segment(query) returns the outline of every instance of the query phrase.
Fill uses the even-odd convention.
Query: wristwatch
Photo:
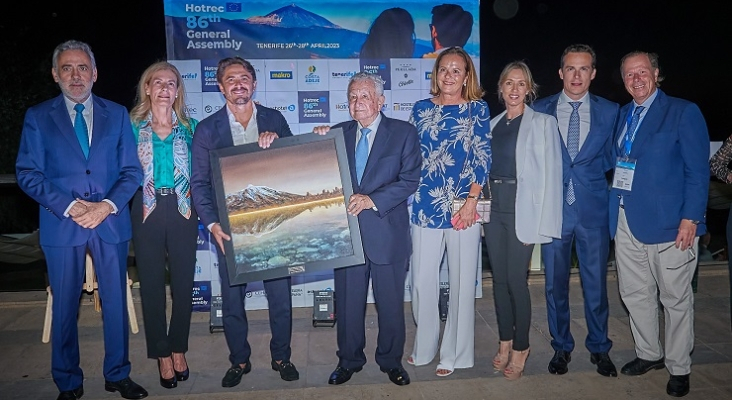
[[[694,225],[698,225],[700,222],[701,221],[695,220],[688,220]]]

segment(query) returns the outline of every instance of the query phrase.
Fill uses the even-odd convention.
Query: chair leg
[[[139,330],[133,301],[131,291],[132,280],[130,280],[127,274],[127,283],[126,287],[127,297],[127,306],[130,325],[131,331],[134,334],[138,334]]]
[[[42,335],[42,343],[50,343],[50,337],[52,318],[52,310],[53,298],[50,286],[47,286],[47,302],[45,314],[43,330]]]

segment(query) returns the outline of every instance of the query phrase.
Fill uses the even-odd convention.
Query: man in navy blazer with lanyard
[[[292,136],[289,126],[280,112],[254,103],[252,97],[256,88],[256,73],[251,63],[239,57],[230,57],[219,61],[216,76],[219,88],[226,100],[224,107],[197,124],[192,143],[192,169],[191,190],[194,204],[200,220],[210,231],[222,255],[218,259],[222,290],[222,319],[226,341],[230,352],[229,360],[231,365],[222,380],[222,387],[232,387],[239,384],[243,375],[251,371],[251,347],[248,341],[248,323],[245,310],[246,284],[231,286],[225,258],[223,241],[232,239],[221,227],[214,189],[212,185],[213,178],[209,156],[211,150],[256,142],[263,148],[267,148],[278,137]],[[267,298],[272,338],[270,342],[271,364],[272,369],[279,372],[283,380],[292,381],[299,379],[299,373],[290,361],[292,324],[291,277],[263,281]]]
[[[617,157],[610,198],[610,229],[614,238],[620,295],[630,315],[630,323],[635,345],[636,358],[623,366],[620,373],[631,376],[666,367],[670,374],[666,391],[670,396],[681,397],[688,394],[691,368],[691,353],[694,345],[693,294],[691,283],[696,265],[698,237],[706,232],[705,219],[709,182],[709,138],[705,121],[698,106],[688,101],[668,96],[657,87],[661,81],[657,54],[635,51],[624,56],[621,62],[621,72],[625,87],[634,100],[620,109],[614,145]],[[665,350],[659,336],[659,297],[665,314]]]
[[[562,55],[559,74],[564,83],[563,92],[536,101],[532,105],[533,110],[557,116],[562,141],[563,175],[564,191],[562,237],[542,246],[542,257],[545,267],[545,291],[547,303],[547,319],[555,353],[548,366],[549,373],[562,374],[567,372],[575,342],[570,330],[569,285],[572,245],[576,247],[584,301],[584,311],[588,332],[585,344],[591,354],[590,359],[599,374],[606,376],[617,376],[617,370],[608,354],[612,344],[608,334],[608,319],[609,311],[606,280],[610,240],[608,221],[607,172],[612,169],[612,142],[619,105],[589,92],[590,84],[596,73],[596,54],[590,46],[582,44],[567,46]]]

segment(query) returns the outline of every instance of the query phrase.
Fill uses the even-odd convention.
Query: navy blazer
[[[700,221],[695,234],[702,235],[706,232],[705,217],[710,179],[708,162],[710,150],[709,137],[705,121],[698,106],[688,101],[667,95],[658,88],[658,93],[637,130],[629,157],[637,160],[632,189],[628,191],[613,188],[610,192],[610,223],[611,238],[615,235],[617,224],[619,203],[622,196],[629,228],[636,238],[647,245],[675,241],[681,219]],[[620,109],[613,144],[615,155],[619,157],[622,153],[622,143],[618,145],[628,116],[634,107],[632,100]]]
[[[83,228],[63,214],[75,198],[96,202],[107,199],[113,202],[118,209],[117,214],[111,214],[94,229],[105,242],[113,244],[127,242],[131,237],[131,222],[128,203],[141,184],[143,176],[137,152],[137,147],[127,110],[121,105],[92,95],[93,107],[93,120],[92,137],[88,159],[84,156],[74,130],[63,94],[28,109],[26,113],[16,165],[17,180],[19,187],[40,205],[40,244],[47,246],[80,246],[88,241],[92,230]]]
[[[332,128],[343,128],[346,150],[354,193],[368,195],[378,210],[363,210],[358,216],[364,253],[370,261],[376,264],[390,264],[408,260],[411,254],[412,247],[407,199],[411,195],[416,192],[419,182],[422,159],[420,151],[419,138],[415,127],[405,121],[389,118],[383,115],[373,142],[360,186],[356,178],[355,167],[355,150],[358,124],[355,120],[339,123]]]
[[[614,166],[612,141],[615,131],[619,105],[603,98],[590,93],[588,96],[590,109],[590,130],[577,156],[572,160],[568,152],[565,141],[561,140],[563,172],[563,199],[566,198],[568,185],[571,178],[574,185],[576,205],[583,221],[583,225],[588,228],[608,227],[608,185],[606,172],[611,170]],[[556,117],[558,103],[561,93],[558,93],[535,101],[531,106],[534,110],[548,114]]]
[[[191,192],[195,208],[201,222],[206,228],[212,223],[220,222],[216,199],[214,191],[209,152],[213,150],[234,146],[226,106],[225,104],[220,110],[199,122],[194,133],[192,143],[192,165]],[[257,104],[257,125],[260,134],[267,131],[277,133],[279,137],[293,136],[288,124],[284,117],[279,111]]]

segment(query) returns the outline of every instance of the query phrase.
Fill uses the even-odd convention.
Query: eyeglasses
[[[690,246],[687,250],[691,258],[687,261],[677,266],[673,267],[667,267],[667,269],[671,269],[673,270],[678,269],[696,260],[697,255],[696,254],[692,246]],[[675,248],[675,243],[673,243],[663,249],[658,251],[659,255],[660,254],[672,248]]]

